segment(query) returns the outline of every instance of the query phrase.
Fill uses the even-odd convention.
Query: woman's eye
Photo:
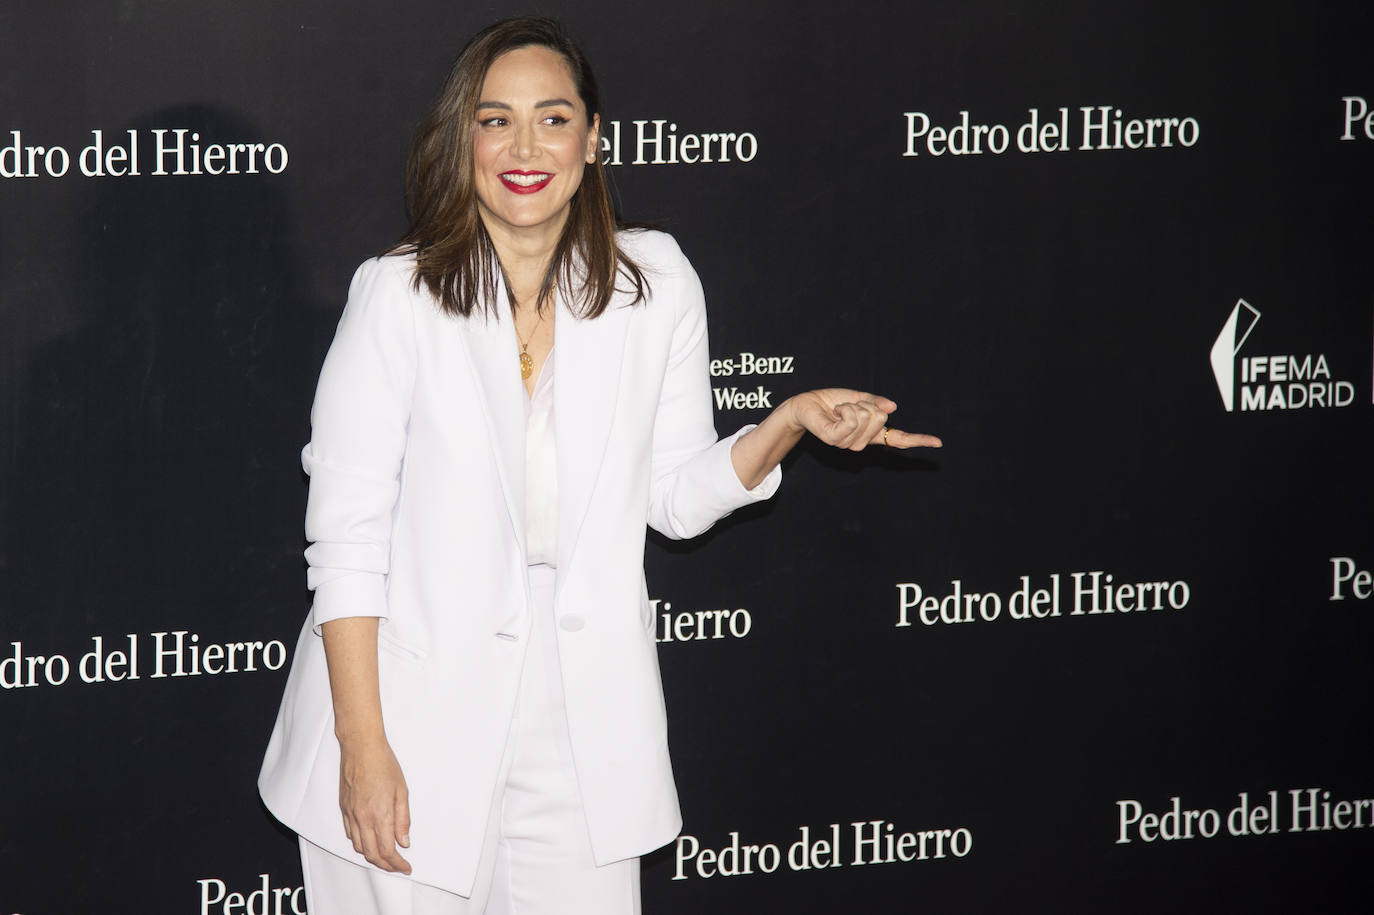
[[[560,115],[552,115],[545,118],[544,122],[552,126],[557,126],[568,122],[569,119]]]
[[[506,118],[498,116],[493,116],[479,121],[479,124],[484,127],[501,127],[506,125]]]

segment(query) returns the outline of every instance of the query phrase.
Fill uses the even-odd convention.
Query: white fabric
[[[557,567],[557,451],[554,430],[554,352],[552,348],[544,361],[527,405],[526,427],[525,500],[527,559],[529,566],[540,564]]]
[[[343,616],[378,616],[381,699],[386,732],[420,812],[412,827],[414,880],[462,894],[472,891],[516,701],[531,619],[525,525],[525,400],[513,321],[476,314],[466,320],[449,317],[414,279],[414,257],[390,255],[360,266],[320,377],[303,464],[311,476],[306,525],[313,608],[303,627],[258,783],[266,807],[287,826],[332,853],[362,864],[343,831],[338,805],[339,754],[319,624]],[[745,491],[730,463],[733,438],[717,439],[710,383],[705,303],[697,276],[671,237],[658,232],[622,233],[620,243],[644,269],[653,294],[635,306],[620,291],[596,320],[579,320],[562,301],[557,315],[558,387],[554,408],[558,492],[556,618],[570,741],[593,850],[601,864],[641,855],[672,840],[681,828],[643,559],[646,525],[677,539],[696,536],[733,509],[771,496],[781,479],[776,468],[757,489]]]
[[[534,619],[517,708],[502,763],[504,788],[493,801],[473,892],[470,898],[352,863],[301,839],[301,852],[310,915],[639,915],[639,862],[637,858],[596,866],[579,795],[567,732],[553,611],[554,573],[547,566],[531,566],[530,580]]]

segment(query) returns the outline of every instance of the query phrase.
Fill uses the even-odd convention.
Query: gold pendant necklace
[[[521,351],[519,356],[521,375],[522,379],[528,380],[533,373],[533,368],[534,362],[533,358],[527,351],[528,345],[539,325],[539,321],[537,321],[535,327],[531,330],[530,339],[521,342]],[[542,320],[542,314],[539,319]]]
[[[522,380],[528,380],[533,374],[534,361],[532,356],[527,352],[528,346],[542,321],[542,310],[537,309],[537,320],[527,340],[520,341],[517,328],[517,341],[521,343],[521,351],[519,355],[521,374]]]

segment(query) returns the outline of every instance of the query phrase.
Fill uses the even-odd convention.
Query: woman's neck
[[[561,227],[556,231],[542,231],[536,234],[516,233],[498,230],[494,231],[488,225],[488,232],[510,288],[521,308],[534,306],[561,234]]]

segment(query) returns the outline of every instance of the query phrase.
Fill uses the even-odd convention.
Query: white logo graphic
[[[1355,392],[1353,382],[1334,379],[1325,353],[1257,355],[1240,356],[1240,350],[1259,321],[1261,313],[1241,298],[1236,304],[1211,348],[1210,361],[1224,407],[1229,412],[1274,411],[1348,406],[1353,402]],[[1236,378],[1237,363],[1241,377]]]
[[[1233,411],[1234,397],[1234,358],[1260,318],[1260,312],[1240,298],[1212,347],[1210,357],[1212,367],[1225,408],[1229,412]],[[1245,329],[1237,336],[1242,309],[1248,312]]]

